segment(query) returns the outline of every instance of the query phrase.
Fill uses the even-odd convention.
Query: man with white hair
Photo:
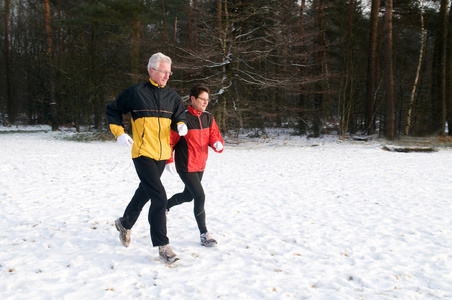
[[[169,57],[161,53],[155,53],[150,58],[147,67],[150,78],[146,83],[135,85],[123,91],[114,101],[107,105],[106,111],[109,127],[119,144],[130,147],[133,161],[140,183],[134,195],[125,210],[123,216],[115,220],[115,225],[118,231],[121,243],[127,248],[130,243],[131,229],[136,222],[143,207],[150,199],[151,203],[148,215],[148,219],[150,226],[150,234],[153,246],[159,248],[160,259],[166,263],[172,263],[178,259],[177,255],[171,249],[167,235],[166,217],[165,213],[166,209],[167,197],[165,190],[160,178],[165,168],[166,161],[171,157],[170,137],[172,128],[183,137],[187,132],[184,104],[177,92],[166,86],[168,79],[172,75],[171,68],[172,61]],[[122,120],[123,114],[131,113],[131,119],[133,139],[125,132]]]

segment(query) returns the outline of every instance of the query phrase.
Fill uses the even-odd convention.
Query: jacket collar
[[[150,78],[149,77],[149,82],[153,85],[160,88],[164,88],[164,86],[161,86],[156,83]]]
[[[200,116],[202,113],[202,111],[199,111],[195,109],[190,105],[187,110],[192,114],[196,116]]]

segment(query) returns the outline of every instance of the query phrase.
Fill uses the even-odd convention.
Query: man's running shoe
[[[122,224],[121,221],[122,218],[119,218],[115,220],[115,226],[116,228],[119,232],[119,238],[121,243],[126,247],[128,247],[130,243],[130,238],[131,230],[129,229],[125,229]]]
[[[159,256],[161,260],[165,263],[169,264],[173,263],[178,260],[179,260],[178,256],[174,253],[169,244],[167,244],[165,245],[157,247],[159,248]]]

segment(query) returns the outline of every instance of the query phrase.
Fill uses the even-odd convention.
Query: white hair
[[[165,55],[160,52],[153,54],[150,58],[148,63],[147,68],[149,76],[151,75],[150,73],[150,69],[158,69],[159,67],[160,62],[166,62],[170,64],[171,66],[172,62],[172,61],[170,57]]]

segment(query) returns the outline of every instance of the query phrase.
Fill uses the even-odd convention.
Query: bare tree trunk
[[[222,24],[222,0],[217,0],[217,21],[218,31],[221,33],[223,31]],[[225,4],[226,6],[226,3]]]
[[[49,98],[50,104],[50,120],[53,131],[58,130],[59,126],[57,108],[58,110],[57,103],[55,97],[55,82],[53,56],[53,48],[52,29],[51,24],[50,11],[49,0],[44,0],[44,9],[45,23],[46,37],[47,51],[46,51],[48,63],[49,68],[48,73],[50,88],[50,100]]]
[[[439,135],[443,136],[445,135],[446,117],[447,113],[446,100],[446,79],[447,69],[446,65],[447,57],[447,38],[448,34],[447,19],[448,0],[442,0],[441,3],[440,15],[441,21],[441,33],[440,38],[442,39],[441,46],[440,65],[441,75],[439,80],[440,92],[440,106],[441,104],[440,113],[440,122],[438,125],[440,130]]]
[[[217,0],[217,23],[218,37],[221,42],[222,39],[222,2],[221,0]],[[216,117],[217,119],[217,123],[220,130],[223,131],[224,129],[226,116],[223,115],[223,111],[219,108],[219,112]],[[220,105],[223,100],[224,96],[222,93],[220,96],[219,94],[219,99]],[[224,75],[225,73],[225,67],[223,64],[222,71]],[[223,52],[223,43],[221,46]],[[223,84],[223,81],[220,82]],[[225,74],[223,77],[224,78]]]
[[[168,27],[166,17],[166,5],[164,0],[162,0],[162,8],[163,22],[162,39],[163,45],[167,46],[168,42]],[[167,52],[167,49],[164,50]]]
[[[349,5],[349,13],[348,28],[346,46],[345,77],[343,97],[342,113],[341,122],[341,133],[344,138],[348,130],[351,134],[356,132],[354,125],[354,117],[353,88],[354,84],[353,79],[353,25],[354,17],[353,19],[354,7],[354,0],[350,0]]]
[[[176,15],[174,23],[173,38],[173,48],[176,49],[177,37],[177,32],[178,20]]]
[[[300,89],[298,103],[298,124],[297,126],[299,135],[307,133],[307,125],[303,112],[305,108],[305,90],[302,84],[300,84]],[[304,16],[306,5],[305,0],[302,0],[300,7],[300,16],[299,23],[300,33],[301,47],[301,51],[300,56],[302,57],[305,50],[304,43],[305,27],[304,20]],[[300,79],[302,79],[304,75],[303,69],[300,69]],[[299,63],[302,64],[302,62]]]
[[[385,120],[384,125],[385,137],[390,140],[393,140],[395,137],[395,120],[394,97],[393,69],[392,49],[393,45],[392,30],[392,24],[393,2],[392,0],[386,0],[385,15],[384,23],[385,39],[384,61],[385,69],[384,81],[385,99]]]
[[[6,83],[6,94],[8,121],[8,125],[11,126],[15,121],[15,107],[14,102],[12,98],[11,75],[11,65],[10,67],[11,56],[9,38],[9,0],[5,0],[5,19],[4,17],[5,25],[5,51]]]
[[[50,57],[53,55],[53,45],[52,36],[52,30],[50,22],[50,11],[49,0],[44,0],[44,4],[45,24],[46,36],[47,52],[47,56]]]
[[[422,0],[421,5],[421,11],[420,15],[421,19],[421,43],[419,57],[418,65],[415,80],[412,91],[411,96],[410,103],[408,111],[407,119],[407,123],[405,131],[405,135],[409,135],[409,132],[411,124],[411,118],[414,101],[417,86],[421,69],[422,61],[423,57],[424,39],[424,21],[423,14],[424,0]]]
[[[448,133],[449,136],[452,136],[452,2],[450,6],[448,25],[449,30],[448,33],[448,37],[446,67],[446,99],[447,113]]]
[[[61,63],[63,54],[63,43],[62,30],[61,26],[58,26],[58,63]],[[61,19],[61,0],[58,0],[57,4],[58,14],[58,19]]]
[[[224,89],[227,84],[227,81],[229,77],[227,67],[225,63],[227,55],[227,36],[229,17],[228,11],[227,2],[222,3],[222,0],[217,0],[217,24],[219,39],[221,40],[222,60],[223,65],[222,68],[223,75],[221,83],[222,87],[220,88]],[[223,93],[220,97],[221,101],[220,106],[221,104],[220,112],[217,118],[217,122],[220,130],[226,133],[227,129],[227,93]],[[224,11],[224,24],[225,28],[223,28],[223,9]]]
[[[226,1],[223,6],[224,7],[225,19],[225,27],[223,31],[223,64],[224,76],[223,87],[226,82],[226,79],[230,78],[228,75],[228,66],[226,66],[225,62],[228,55],[227,51],[227,36],[229,28],[229,15],[227,3]],[[221,129],[226,133],[228,129],[227,124],[227,96],[223,98],[223,111],[222,113],[223,117],[221,125]],[[221,13],[219,14],[220,24],[219,24],[223,30],[223,27],[221,21]]]
[[[432,73],[432,119],[431,130],[433,134],[444,135],[445,133],[446,109],[446,67],[447,21],[447,8],[448,0],[441,0],[441,4],[439,16],[438,30],[436,37]]]
[[[193,4],[193,23],[194,31],[193,35],[194,47],[196,54],[198,51],[198,21],[197,4],[197,0],[192,0]]]
[[[187,26],[188,44],[189,48],[192,48],[193,46],[192,33],[192,13],[191,4],[191,0],[186,0],[187,18]]]
[[[314,25],[317,30],[314,40],[315,55],[314,59],[315,63],[314,75],[321,77],[324,68],[325,75],[328,71],[324,55],[325,48],[324,45],[325,43],[323,35],[324,34],[323,27],[323,2],[320,0],[315,0],[313,3],[316,8],[314,18]],[[313,118],[312,133],[314,137],[319,137],[321,128],[321,109],[324,96],[322,92],[324,88],[320,82],[314,84],[315,89],[314,94],[314,98],[313,109],[314,107]]]
[[[136,84],[137,80],[136,80],[138,76],[142,73],[140,70],[142,66],[140,62],[141,52],[140,47],[141,43],[142,31],[142,22],[137,18],[134,22],[132,43],[131,48],[131,77],[129,78],[131,86],[132,85]],[[105,107],[102,95],[97,94],[97,102],[96,100],[97,105],[95,117],[95,127],[99,129],[100,125],[101,115],[99,114],[100,110],[105,111]]]
[[[378,16],[380,4],[380,0],[372,0],[371,17],[370,39],[369,44],[368,72],[367,75],[367,95],[366,118],[366,123],[367,133],[371,134],[375,133],[375,99],[377,76],[376,59],[377,61],[377,44],[378,22],[379,19]]]
[[[136,20],[134,25],[133,36],[132,44],[131,59],[131,65],[132,63],[131,69],[132,75],[137,75],[142,72],[140,72],[140,55],[141,33],[141,21],[137,20]],[[132,83],[136,83],[136,79],[132,78],[131,77]]]

